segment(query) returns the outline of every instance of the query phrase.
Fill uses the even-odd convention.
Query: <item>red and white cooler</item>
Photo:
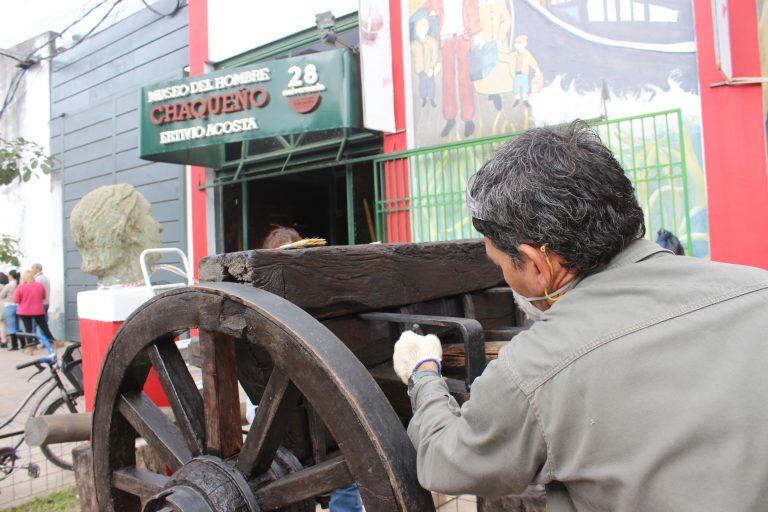
[[[183,286],[194,282],[187,259],[182,251],[172,248],[143,250],[140,258],[145,284],[140,286],[102,288],[78,293],[77,299],[81,344],[83,381],[86,409],[89,413],[93,409],[95,394],[102,363],[115,335],[124,321],[145,302],[151,298],[159,291],[170,288]],[[153,286],[150,281],[149,272],[146,265],[146,255],[159,253],[177,253],[184,264],[184,272],[177,268],[164,265],[157,267],[184,275],[187,282],[178,284]],[[159,381],[153,369],[149,374],[143,391],[160,407],[168,404]]]

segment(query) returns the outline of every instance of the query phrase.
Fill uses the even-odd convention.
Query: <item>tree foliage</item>
[[[20,137],[10,141],[0,137],[0,186],[12,184],[16,179],[20,183],[27,182],[39,173],[50,174],[55,159],[47,155],[41,146],[34,142]],[[6,234],[0,234],[0,263],[18,266],[21,253],[18,240]]]
[[[39,173],[50,174],[54,159],[46,154],[42,147],[34,142],[20,137],[10,141],[0,138],[0,185],[9,185],[15,180],[26,182]]]
[[[0,237],[0,264],[8,264],[17,267],[20,265],[19,256],[21,256],[21,252],[19,248],[19,241],[9,235],[1,234]]]

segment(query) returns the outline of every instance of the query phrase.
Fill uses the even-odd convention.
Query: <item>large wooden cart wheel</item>
[[[94,409],[92,439],[96,493],[101,510],[130,511],[229,511],[314,510],[314,497],[356,481],[367,511],[434,511],[430,495],[418,485],[415,472],[415,452],[390,404],[360,361],[327,328],[295,305],[263,290],[232,283],[217,283],[172,290],[149,301],[128,319],[117,334],[105,360],[99,380]],[[203,393],[199,391],[173,340],[179,333],[198,327],[202,359]],[[283,446],[287,433],[293,432],[297,408],[309,412],[310,457],[297,455]],[[168,467],[167,476],[136,468],[135,437],[142,437]],[[154,404],[141,390],[151,367],[156,371],[172,409],[173,418]],[[243,440],[238,395],[238,381],[254,403],[258,403],[255,419]],[[338,450],[326,453],[325,433],[329,434]]]

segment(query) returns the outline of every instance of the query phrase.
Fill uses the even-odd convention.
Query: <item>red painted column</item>
[[[406,126],[406,104],[403,54],[401,0],[390,0],[390,28],[393,74],[394,101],[396,133],[383,135],[383,152],[388,153],[403,151],[407,149]],[[385,239],[390,242],[411,242],[411,237],[409,176],[407,159],[398,159],[386,163],[384,169],[384,196],[388,204],[398,210],[386,215],[387,230]]]
[[[768,268],[768,167],[761,92],[761,85],[710,87],[711,83],[725,81],[716,64],[711,0],[694,0],[698,66],[701,93],[705,165],[711,248],[711,256],[713,260]],[[736,77],[760,77],[760,69],[755,0],[731,0],[729,4],[733,70]]]
[[[190,203],[191,218],[186,220],[192,224],[192,252],[190,260],[197,278],[197,269],[201,259],[208,254],[207,239],[206,191],[197,188],[205,184],[205,167],[191,166],[188,178],[191,185],[191,189],[188,199]],[[189,33],[189,56],[190,76],[203,74],[205,70],[205,64],[208,59],[208,27],[207,0],[190,0],[188,9],[189,17],[188,29]]]

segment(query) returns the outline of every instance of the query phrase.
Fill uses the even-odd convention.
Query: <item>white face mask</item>
[[[514,300],[516,304],[531,321],[540,321],[544,312],[535,306],[533,302],[549,299],[545,296],[537,297],[526,297],[513,290],[512,291]],[[550,297],[558,297],[577,283],[578,279],[573,279],[572,281],[550,294]]]

